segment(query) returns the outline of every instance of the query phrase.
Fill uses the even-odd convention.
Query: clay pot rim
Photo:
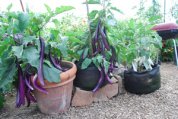
[[[67,84],[74,80],[76,76],[72,76],[74,77],[70,77],[70,79],[63,82],[55,83],[50,83],[50,85],[45,85],[43,88],[47,89],[52,88],[59,87]]]
[[[64,72],[62,72],[60,73],[60,77],[61,81],[59,83],[51,82],[47,81],[49,80],[44,80],[45,84],[43,87],[43,88],[48,89],[49,88],[53,88],[57,87],[62,86],[74,80],[76,76],[77,69],[76,65],[72,62],[66,61],[62,61],[62,63],[66,63],[72,66],[71,68]],[[33,78],[30,79],[33,80]]]
[[[66,63],[72,65],[72,67],[66,71],[65,72],[61,72],[60,75],[61,81],[58,83],[52,82],[48,82],[46,79],[45,82],[45,86],[43,88],[47,89],[48,88],[52,88],[64,85],[74,80],[76,76],[77,69],[76,65],[72,62],[66,61],[62,61],[62,63]]]

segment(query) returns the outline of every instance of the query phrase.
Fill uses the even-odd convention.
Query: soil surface
[[[64,113],[65,114],[48,115],[42,114],[38,109],[36,105],[37,104],[33,104],[29,107],[24,106],[20,108],[15,108],[15,95],[9,95],[7,98],[6,96],[7,100],[5,107],[5,108],[0,111],[0,119],[8,118],[11,119],[38,119],[45,118],[72,119],[178,119],[178,68],[174,65],[171,63],[162,63],[161,66],[161,88],[158,90],[150,94],[142,95],[137,95],[129,93],[125,93],[117,96],[110,100],[106,102],[93,103],[91,106],[85,107],[71,107],[68,112]]]

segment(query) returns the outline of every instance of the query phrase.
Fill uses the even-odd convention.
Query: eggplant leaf
[[[98,63],[97,58],[98,57],[94,57],[93,56],[92,61],[95,65],[98,69],[100,67],[100,63]]]
[[[22,32],[26,29],[29,24],[29,15],[26,13],[20,13],[18,16],[18,27],[21,32]]]
[[[71,10],[75,8],[71,6],[60,6],[62,7],[57,7],[55,11],[56,13],[57,14],[58,14]]]
[[[9,45],[12,41],[9,39],[5,39],[4,41],[0,41],[0,55],[1,57],[4,53],[6,49],[7,50],[9,46]]]
[[[93,10],[89,15],[90,20],[91,19],[95,19],[95,18],[99,11],[97,10]]]
[[[6,11],[10,11],[13,5],[12,4],[12,3],[8,5],[6,9],[8,10]]]
[[[44,4],[44,5],[46,9],[49,13],[51,12],[51,8],[46,4]]]
[[[85,69],[91,64],[92,60],[88,58],[86,58],[82,63],[81,69]]]
[[[39,53],[39,51],[34,47],[29,47],[25,49],[24,50],[22,56],[23,59],[26,60],[28,60],[26,61],[34,67],[38,69],[39,65],[39,59],[40,61],[39,56],[40,58]]]
[[[104,68],[105,72],[108,72],[110,64],[110,62],[109,62],[105,60],[104,61],[103,63],[104,65],[105,70]]]
[[[65,45],[61,44],[57,47],[59,48],[61,52],[64,57],[67,57],[68,53],[67,52],[67,47]]]
[[[119,9],[115,7],[111,7],[111,9],[120,13],[123,14],[123,12]]]
[[[50,82],[55,82],[56,83],[60,82],[60,70],[59,70],[52,66],[50,66],[46,64],[43,65],[44,78]]]
[[[98,63],[101,64],[103,61],[103,57],[100,55],[98,55],[97,58]]]
[[[17,69],[16,67],[15,58],[13,57],[9,57],[11,58],[4,59],[0,65],[0,88],[2,88],[2,89],[7,85],[13,81],[13,78]]]
[[[19,45],[21,46],[12,46],[12,50],[15,56],[16,54],[17,58],[21,58],[22,57],[23,49],[23,45]]]
[[[26,44],[31,43],[36,39],[35,36],[26,36],[28,37],[24,37],[23,40],[23,45],[28,45]]]
[[[87,57],[89,50],[89,48],[85,48],[83,52],[82,57],[83,59]]]
[[[79,39],[75,37],[69,37],[69,41],[75,43],[81,44],[84,45],[85,43]]]
[[[88,0],[87,4],[88,3],[89,4],[100,4],[100,0]],[[84,4],[85,4],[87,3],[85,1]]]
[[[51,61],[45,60],[44,59],[44,63],[48,65],[50,67],[53,65],[49,62]]]

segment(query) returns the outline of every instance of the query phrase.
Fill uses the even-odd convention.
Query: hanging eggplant
[[[40,83],[40,85],[44,86],[44,80],[43,69],[44,55],[45,46],[44,39],[40,37],[39,39],[40,41],[40,62],[37,74],[38,75],[38,79]]]

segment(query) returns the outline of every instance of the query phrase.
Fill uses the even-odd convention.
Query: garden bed
[[[75,108],[77,107],[71,107],[67,113],[55,115],[45,115],[41,113],[40,112],[37,108],[36,104],[33,104],[29,107],[25,107],[25,106],[18,109],[15,108],[15,95],[9,96],[5,98],[7,98],[7,104],[6,104],[4,109],[0,111],[0,118],[18,118],[16,119],[23,118],[45,118],[78,119],[97,119],[110,118],[114,119],[116,118],[121,119],[125,118],[130,119],[136,119],[141,118],[148,119],[153,118],[151,119],[156,119],[160,118],[161,119],[167,118],[174,119],[178,118],[178,102],[177,104],[178,96],[178,74],[177,76],[178,71],[177,67],[171,63],[162,63],[161,68],[161,88],[155,92],[150,94],[138,96],[140,95],[138,95],[127,93],[120,95],[117,96],[110,100],[106,102],[93,103],[91,106],[85,107]]]

